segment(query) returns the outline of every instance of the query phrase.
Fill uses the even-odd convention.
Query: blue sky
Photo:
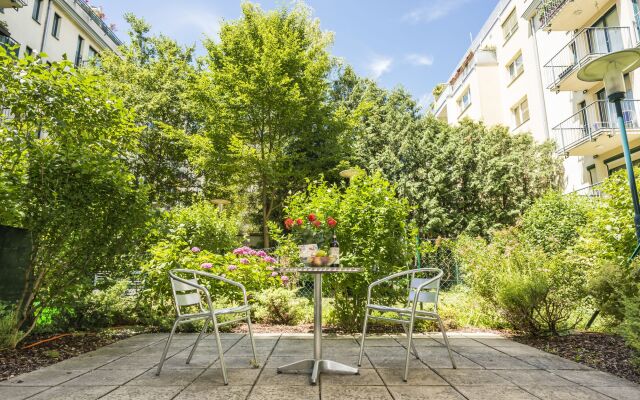
[[[320,19],[322,29],[335,32],[334,44],[331,52],[353,66],[359,74],[374,78],[384,87],[403,86],[424,104],[429,103],[431,90],[437,83],[446,81],[470,43],[470,35],[476,35],[498,0],[307,0],[307,4],[313,8],[315,17]],[[126,12],[131,12],[146,19],[153,27],[153,32],[165,34],[184,44],[198,43],[204,35],[215,36],[222,20],[238,19],[240,12],[240,0],[192,0],[183,2],[146,0],[91,0],[92,4],[103,5],[108,23],[115,22],[118,28],[117,35],[126,40],[128,27],[121,16]],[[255,0],[266,10],[288,3],[277,0]]]

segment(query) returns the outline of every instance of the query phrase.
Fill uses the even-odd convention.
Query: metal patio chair
[[[177,313],[177,317],[163,351],[156,375],[160,374],[172,339],[176,329],[180,323],[204,320],[204,325],[197,338],[186,361],[189,364],[201,339],[205,333],[209,323],[212,321],[224,383],[227,386],[228,381],[219,331],[220,326],[242,321],[246,321],[253,353],[253,364],[257,367],[257,361],[255,345],[252,333],[250,314],[251,307],[247,304],[247,296],[245,287],[241,284],[223,277],[200,271],[187,269],[174,269],[169,272],[173,295]],[[219,309],[215,308],[208,290],[198,282],[198,277],[203,277],[220,281],[237,287],[242,291],[244,303],[239,306]],[[218,317],[227,314],[245,314],[240,318],[222,322],[218,322]],[[182,311],[187,307],[198,308],[197,312],[186,313]],[[183,278],[177,275],[192,275],[190,279]],[[204,294],[204,305],[201,294]]]
[[[404,376],[402,380],[407,381],[409,365],[409,358],[412,351],[416,358],[420,359],[415,345],[412,341],[415,320],[425,320],[437,322],[444,339],[453,368],[457,368],[449,344],[445,329],[437,310],[440,282],[444,271],[434,268],[422,268],[400,272],[378,280],[369,285],[358,365],[361,366],[368,323],[369,319],[389,321],[401,324],[407,335],[408,339]],[[408,299],[406,307],[395,307],[371,303],[371,294],[373,288],[383,283],[409,276],[408,292]],[[372,315],[372,311],[378,311],[382,313],[396,313],[395,318]],[[424,305],[430,306],[432,310],[424,310]],[[416,276],[427,275],[427,278],[416,278]],[[418,309],[418,303],[422,306]]]

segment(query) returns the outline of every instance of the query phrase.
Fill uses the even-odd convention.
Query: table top
[[[362,272],[362,268],[350,267],[333,267],[329,266],[313,267],[308,267],[303,266],[299,267],[275,268],[279,272],[294,272],[315,274],[332,273],[353,273]]]

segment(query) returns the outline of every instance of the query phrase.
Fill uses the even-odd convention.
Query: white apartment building
[[[0,26],[0,43],[6,47],[19,45],[18,55],[46,53],[49,60],[61,60],[64,56],[78,66],[97,56],[103,51],[118,51],[118,46],[122,43],[109,26],[103,20],[104,14],[101,8],[92,6],[85,0],[0,0],[0,20],[5,22],[5,27]]]
[[[577,71],[589,61],[609,53],[638,46],[640,42],[640,0],[500,0],[447,83],[443,92],[433,103],[433,112],[438,118],[453,124],[466,117],[483,121],[489,125],[501,124],[516,132],[530,132],[537,141],[555,140],[558,155],[564,158],[566,192],[580,191],[593,195],[592,186],[600,183],[613,172],[624,167],[620,137],[615,114],[607,100],[602,83],[588,83],[577,80]],[[626,75],[627,95],[623,108],[628,131],[633,161],[640,163],[640,108],[633,92],[640,93],[640,72]]]

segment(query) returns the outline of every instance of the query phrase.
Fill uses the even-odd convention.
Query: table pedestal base
[[[307,359],[299,361],[276,368],[278,373],[289,372],[303,372],[311,374],[310,380],[312,384],[316,384],[319,376],[322,373],[351,374],[359,374],[359,369],[351,367],[335,361],[327,360],[322,360]]]

